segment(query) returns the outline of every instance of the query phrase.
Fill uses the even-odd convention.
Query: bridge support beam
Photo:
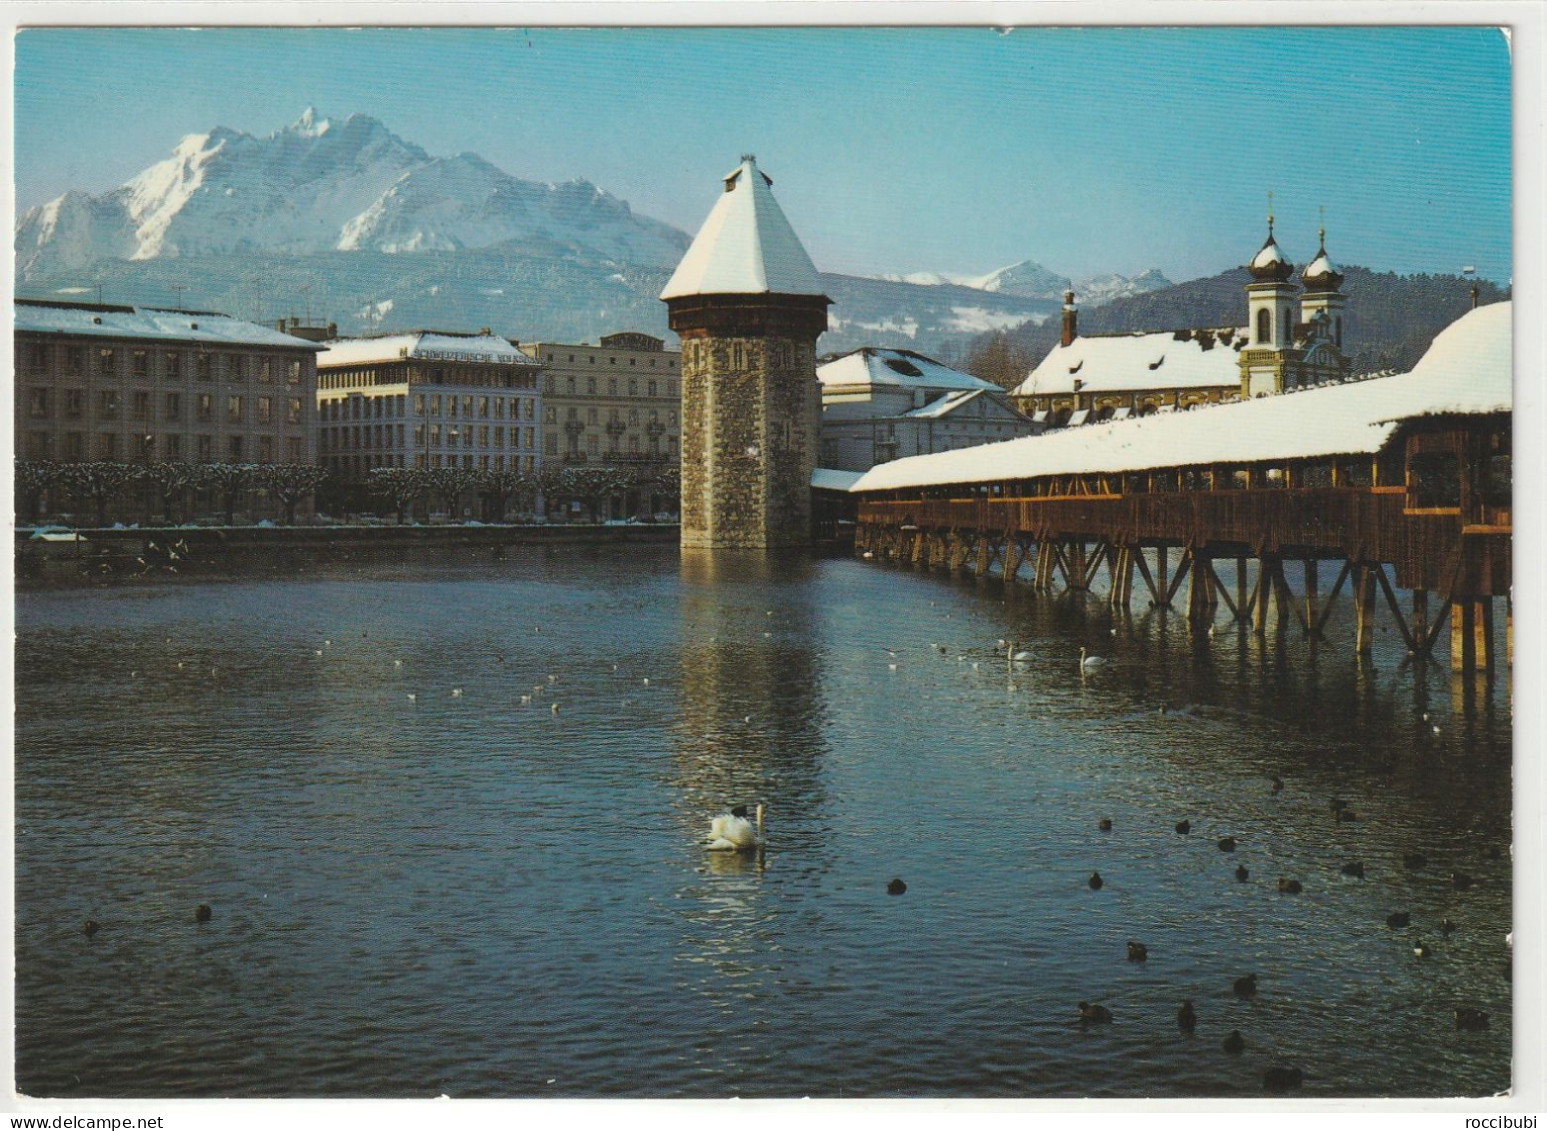
[[[1307,635],[1314,644],[1315,634],[1312,629],[1318,622],[1318,582],[1319,562],[1313,558],[1309,558],[1304,561],[1304,623],[1307,627]]]
[[[1356,568],[1354,595],[1355,599],[1356,625],[1355,651],[1361,657],[1369,655],[1373,645],[1376,582],[1373,567],[1361,562]]]

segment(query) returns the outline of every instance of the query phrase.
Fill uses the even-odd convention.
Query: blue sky
[[[1510,277],[1510,62],[1504,35],[1488,28],[1430,28],[898,29],[32,29],[16,37],[15,131],[17,202],[22,210],[73,188],[102,193],[167,154],[181,136],[221,125],[262,135],[288,124],[310,104],[329,117],[363,111],[434,154],[474,151],[515,175],[541,180],[591,179],[638,210],[694,232],[713,203],[719,179],[749,149],[774,179],[776,193],[819,268],[860,273],[913,271],[984,272],[1028,257],[1073,276],[1158,267],[1176,281],[1242,264],[1262,242],[1267,192],[1273,190],[1281,243],[1299,263],[1314,253],[1318,206],[1324,206],[1333,259],[1397,272],[1454,272],[1467,263],[1497,281]]]

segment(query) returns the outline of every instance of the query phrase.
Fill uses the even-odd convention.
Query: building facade
[[[457,468],[536,474],[540,461],[541,394],[536,361],[510,342],[485,330],[477,334],[420,331],[328,342],[317,364],[318,459],[342,482],[361,482],[373,468]]]
[[[670,326],[682,339],[681,541],[684,547],[769,548],[809,544],[812,519],[811,480],[816,461],[820,415],[819,386],[815,375],[816,339],[826,329],[828,304],[820,277],[771,192],[771,182],[749,154],[722,182],[725,189],[660,297],[668,304]]]
[[[18,458],[67,462],[303,464],[316,462],[313,434],[317,346],[273,330],[216,313],[19,299],[15,300],[15,452]]]
[[[522,345],[542,366],[542,454],[548,465],[573,464],[628,466],[647,465],[676,466],[680,455],[680,351],[666,350],[664,340],[640,333],[618,333],[601,337],[599,345],[535,342]]]
[[[826,469],[860,472],[890,460],[1001,441],[1032,434],[1041,429],[1009,403],[1005,391],[991,383],[953,369],[914,351],[867,347],[828,361],[816,369],[822,397],[819,465]]]

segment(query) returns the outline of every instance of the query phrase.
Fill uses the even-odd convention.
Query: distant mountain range
[[[674,266],[688,246],[688,235],[666,224],[633,214],[626,203],[582,179],[556,185],[517,179],[471,153],[439,159],[395,135],[374,118],[356,114],[337,124],[308,109],[295,123],[262,139],[223,127],[183,138],[169,158],[148,168],[117,189],[98,198],[74,191],[26,212],[16,232],[17,271],[22,280],[74,270],[104,258],[143,260],[239,254],[317,255],[339,250],[391,254],[503,247],[547,255],[586,254],[657,266]]]
[[[639,330],[667,337],[666,309],[657,296],[690,242],[688,233],[632,211],[625,201],[582,179],[556,184],[519,179],[473,154],[436,158],[365,114],[334,121],[308,109],[296,122],[263,138],[223,127],[183,138],[166,158],[100,197],[73,191],[23,214],[15,231],[17,294],[212,309],[263,322],[291,315],[336,322],[343,335],[414,328],[489,329],[524,340],[591,340],[615,330]],[[981,276],[911,275],[892,278],[823,275],[833,307],[818,349],[827,354],[869,345],[913,348],[950,362],[997,335],[1041,356],[1056,338],[1063,290],[1075,289],[1084,330],[1219,325],[1244,318],[1244,294],[1235,273],[1174,286],[1154,269],[1132,278],[1112,275],[1076,282],[1029,259]],[[1350,336],[1386,321],[1387,291],[1412,292],[1403,281],[1350,272]],[[1392,310],[1392,331],[1356,338],[1380,357],[1405,357],[1411,350],[1395,338],[1404,316]]]
[[[1045,299],[1061,303],[1063,294],[1072,289],[1081,305],[1094,306],[1116,299],[1159,289],[1173,284],[1156,268],[1131,277],[1109,274],[1075,281],[1028,259],[980,276],[919,272],[900,275],[888,274],[877,276],[880,280],[926,286],[952,285],[1005,295]]]

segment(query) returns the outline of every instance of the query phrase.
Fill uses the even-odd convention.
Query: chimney
[[[1470,288],[1471,308],[1475,310],[1478,306],[1479,296],[1479,287],[1474,279]]]
[[[1077,336],[1077,309],[1074,303],[1074,294],[1072,290],[1065,290],[1064,295],[1064,303],[1062,315],[1062,326],[1061,345],[1066,347],[1072,344]]]

